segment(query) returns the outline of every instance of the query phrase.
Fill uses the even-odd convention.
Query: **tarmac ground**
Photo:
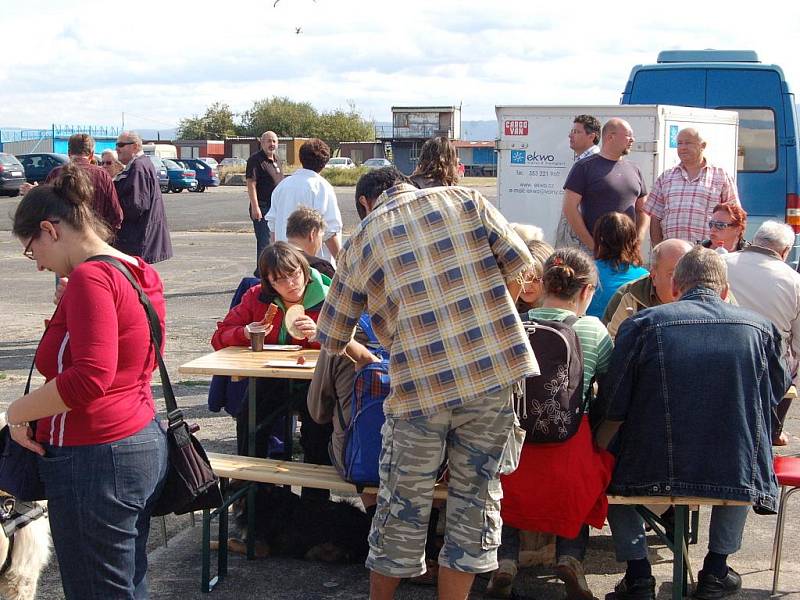
[[[166,204],[176,256],[157,265],[165,284],[168,317],[166,358],[179,405],[201,428],[198,435],[209,451],[234,452],[235,432],[233,421],[224,413],[209,413],[206,403],[209,378],[179,376],[178,366],[211,350],[209,341],[217,320],[225,316],[232,295],[241,278],[253,272],[255,245],[251,227],[246,218],[246,196],[243,189],[218,188],[202,194],[168,194]],[[329,565],[289,559],[268,558],[250,562],[240,556],[231,554],[228,577],[208,596],[200,593],[200,517],[195,528],[187,515],[166,519],[168,546],[164,547],[161,519],[152,521],[149,557],[150,597],[160,599],[215,598],[219,600],[247,598],[292,599],[368,599],[368,571],[361,565]],[[32,262],[21,256],[22,247],[10,233],[10,215],[18,199],[0,198],[0,259],[2,282],[0,294],[0,411],[21,394],[44,319],[52,314],[53,275],[36,271]],[[773,575],[769,568],[776,517],[749,515],[741,550],[728,561],[743,577],[743,590],[730,598],[742,600],[767,599]],[[601,599],[621,577],[625,567],[615,561],[608,527],[592,532],[586,561],[587,579],[595,595]],[[800,505],[791,507],[786,525],[779,598],[800,598]],[[518,598],[563,599],[563,587],[546,567],[522,570],[514,586]],[[671,557],[669,551],[651,536],[651,553],[659,600],[671,599]],[[55,558],[41,578],[39,600],[52,600],[63,597]],[[797,454],[800,448],[800,415],[796,406],[790,410],[785,429],[790,433],[790,445],[777,450],[782,454]],[[699,545],[690,547],[690,562],[696,575],[701,566],[707,542],[709,510],[702,510]],[[352,188],[337,188],[347,232],[356,224]],[[402,584],[396,597],[410,600],[435,598],[434,588]],[[478,576],[470,598],[482,598],[487,579]],[[163,396],[156,374],[153,390],[163,411]],[[486,188],[486,195],[492,199],[493,188]],[[35,376],[34,387],[43,381]]]

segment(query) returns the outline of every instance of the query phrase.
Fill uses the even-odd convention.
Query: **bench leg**
[[[251,483],[248,485],[247,498],[247,519],[248,527],[246,539],[247,555],[248,560],[255,560],[255,536],[256,508],[256,501],[257,483]]]
[[[212,590],[216,582],[217,578],[212,581],[210,574],[210,556],[211,550],[210,546],[211,540],[211,511],[205,508],[203,511],[202,536],[202,541],[201,545],[202,553],[201,576],[201,593],[208,593]]]
[[[673,600],[682,600],[686,595],[688,590],[687,581],[686,557],[684,553],[686,546],[688,525],[689,521],[688,506],[681,506],[677,505],[674,507],[675,515],[673,554],[673,591],[672,596]]]
[[[219,516],[218,539],[218,574],[217,578],[220,579],[227,575],[228,558],[229,516],[228,506],[226,505],[220,508]],[[227,488],[229,482],[227,478],[220,478],[220,486],[223,499],[227,494]]]
[[[700,511],[698,507],[698,510],[691,511],[691,519],[689,533],[689,544],[698,544],[699,523]]]

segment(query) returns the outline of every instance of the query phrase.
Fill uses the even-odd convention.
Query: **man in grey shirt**
[[[642,209],[648,193],[639,168],[623,158],[629,153],[635,140],[630,125],[622,119],[612,118],[602,128],[602,146],[600,152],[576,163],[568,175],[565,185],[563,211],[569,224],[584,247],[590,251],[594,250],[592,230],[597,219],[608,212],[621,212],[626,214],[636,223],[639,239],[643,240],[649,224],[649,218]]]

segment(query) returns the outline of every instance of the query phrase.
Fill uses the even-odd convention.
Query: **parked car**
[[[353,161],[348,157],[334,157],[329,160],[324,168],[343,169],[354,169],[355,165]]]
[[[203,192],[208,187],[215,187],[220,185],[220,181],[216,169],[201,159],[194,158],[192,159],[181,159],[173,161],[195,172],[197,181],[197,185],[193,188],[189,188],[189,191],[196,192]]]
[[[369,169],[375,169],[392,166],[392,162],[385,158],[371,158],[366,160],[365,160],[362,166],[366,167]]]
[[[19,188],[25,181],[25,173],[23,165],[11,154],[7,153],[0,153],[0,194],[15,196],[19,195]]]
[[[242,167],[242,168],[246,167],[247,161],[246,159],[238,158],[234,158],[224,158],[219,164],[220,167]]]
[[[218,170],[219,166],[219,164],[217,160],[211,157],[199,157],[199,161],[200,160],[204,162],[210,166],[215,170]]]
[[[155,167],[158,174],[159,184],[162,193],[166,193],[169,192],[169,177],[168,172],[163,160],[157,156],[147,155]]]
[[[187,168],[170,159],[162,159],[167,170],[169,179],[168,187],[170,191],[179,193],[186,189],[190,189],[198,185],[195,171]]]
[[[70,162],[67,155],[54,153],[27,153],[15,155],[24,168],[26,180],[30,183],[40,183],[44,181],[52,169]]]

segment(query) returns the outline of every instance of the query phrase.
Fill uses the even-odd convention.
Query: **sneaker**
[[[582,563],[574,557],[565,555],[558,558],[557,564],[555,568],[556,576],[566,585],[566,600],[597,600],[588,588]]]
[[[485,595],[494,598],[511,598],[512,594],[513,582],[518,570],[514,561],[509,559],[504,559],[499,561],[498,569],[492,573],[489,583],[486,588]]]
[[[725,577],[721,579],[712,574],[701,570],[698,575],[698,581],[693,596],[702,600],[715,600],[735,593],[741,589],[742,583],[740,575],[728,566],[728,571]]]
[[[633,583],[629,583],[625,577],[615,586],[614,591],[606,595],[606,600],[655,600],[655,578],[651,576],[634,579]]]

